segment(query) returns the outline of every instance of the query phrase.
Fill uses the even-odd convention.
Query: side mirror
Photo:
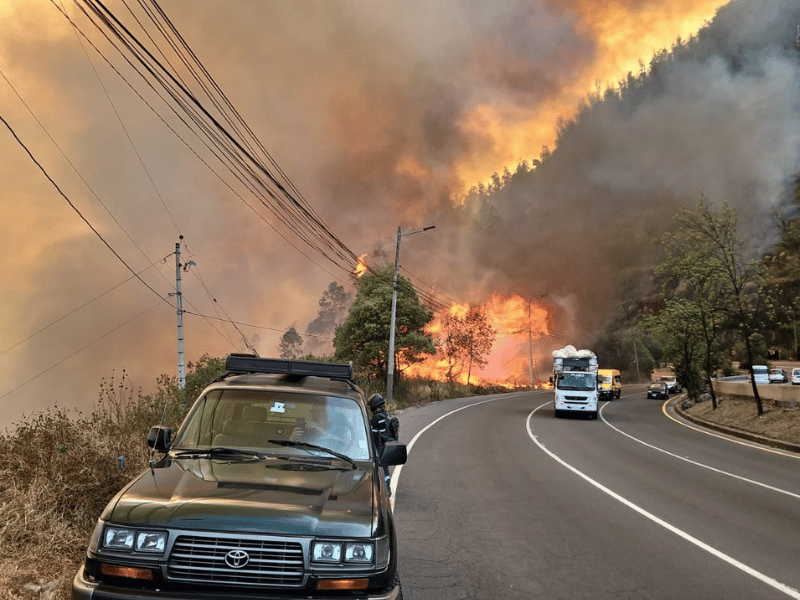
[[[407,461],[407,448],[405,444],[397,442],[387,442],[380,457],[380,466],[389,466],[405,464]]]
[[[549,378],[549,383],[552,384],[554,383],[554,379],[551,375]]]
[[[152,426],[148,434],[147,441],[149,447],[161,452],[166,452],[171,444],[171,428],[160,426]]]

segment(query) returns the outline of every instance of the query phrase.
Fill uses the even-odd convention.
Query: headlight
[[[345,546],[345,562],[358,563],[372,563],[374,551],[372,543],[347,543]]]
[[[312,562],[322,563],[369,564],[373,563],[375,556],[375,547],[373,542],[348,542],[344,543],[324,541],[315,541],[312,545]]]
[[[312,561],[319,562],[338,563],[341,559],[342,546],[338,543],[326,542],[314,542],[312,546]]]
[[[116,549],[131,550],[133,547],[134,531],[130,529],[125,529],[113,527],[106,527],[103,546],[110,549]]]
[[[162,553],[165,551],[167,533],[166,532],[138,532],[136,538],[136,551]]]
[[[163,553],[166,547],[167,533],[162,531],[142,531],[129,528],[125,528],[112,526],[106,526],[103,536],[103,547],[107,549],[116,550],[121,550],[151,553]]]

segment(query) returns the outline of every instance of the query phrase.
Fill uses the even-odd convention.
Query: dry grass
[[[789,409],[778,407],[772,401],[762,400],[764,415],[758,417],[755,401],[751,398],[731,396],[718,397],[718,408],[714,410],[710,401],[697,403],[686,411],[692,415],[718,424],[736,428],[774,439],[800,444],[800,409],[795,408]]]
[[[148,454],[145,439],[149,427],[164,420],[165,425],[177,427],[188,409],[183,401],[186,395],[164,376],[159,381],[159,390],[153,398],[131,390],[124,373],[116,384],[114,378],[102,384],[98,404],[91,417],[85,418],[62,409],[54,409],[19,423],[13,432],[0,436],[0,600],[27,598],[41,600],[66,600],[70,597],[72,580],[84,558],[87,544],[98,517],[111,498],[134,476],[147,466]],[[398,407],[474,393],[493,393],[486,389],[451,388],[430,382],[409,382],[398,394]],[[198,362],[195,373],[187,372],[187,392],[192,395],[221,373],[222,362],[209,359]],[[125,470],[118,469],[118,456],[125,456]],[[162,413],[167,399],[168,412]]]
[[[116,492],[147,465],[148,450],[144,441],[149,426],[161,420],[165,398],[141,397],[128,390],[125,373],[116,387],[113,380],[101,387],[100,399],[94,413],[87,418],[56,408],[18,423],[15,431],[0,436],[0,599],[39,598],[46,600],[65,600],[69,598],[71,582],[85,555],[86,546],[99,514]],[[164,424],[173,425],[179,423],[186,409],[173,401]],[[125,456],[125,469],[118,469],[118,456]]]

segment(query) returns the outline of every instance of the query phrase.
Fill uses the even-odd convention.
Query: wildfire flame
[[[366,262],[364,260],[368,254],[365,253],[358,257],[358,263],[354,269],[353,274],[356,278],[360,278],[368,269]]]
[[[477,369],[473,366],[471,373],[467,374],[467,369],[456,378],[459,383],[466,384],[468,376],[470,384],[492,384],[507,387],[527,386],[542,387],[550,367],[544,362],[545,354],[537,341],[549,335],[547,308],[536,299],[526,298],[516,295],[505,297],[495,293],[487,302],[478,306],[486,315],[489,324],[496,332],[496,337],[485,368]],[[426,378],[441,381],[447,381],[448,364],[439,354],[421,363],[409,366],[404,372],[406,376]],[[435,338],[442,334],[444,314],[439,314],[426,328],[426,332]],[[454,304],[447,314],[463,318],[471,307],[466,304]]]

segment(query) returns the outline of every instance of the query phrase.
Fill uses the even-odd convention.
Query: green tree
[[[337,326],[343,323],[348,313],[348,308],[353,300],[352,295],[341,285],[335,282],[331,282],[320,298],[318,305],[318,315],[307,325],[305,345],[311,354],[317,354],[324,353],[329,355],[331,351],[330,340],[334,333]]]
[[[697,304],[687,300],[671,299],[666,301],[664,308],[659,314],[643,317],[639,327],[651,332],[661,341],[665,358],[672,363],[677,380],[687,388],[689,395],[694,398],[698,397],[700,375],[704,362],[704,338]]]
[[[364,370],[368,377],[385,380],[388,372],[388,360],[394,269],[393,265],[389,264],[373,270],[361,277],[355,299],[346,319],[336,330],[334,341],[335,353],[334,359],[338,361],[352,361],[354,365]],[[396,323],[395,344],[396,362],[395,377],[412,364],[423,361],[426,355],[432,355],[436,353],[431,337],[424,332],[424,326],[433,319],[433,314],[421,305],[417,294],[412,285],[406,278],[399,276],[396,305]]]
[[[685,243],[682,235],[667,238],[665,242],[667,257],[664,263],[658,268],[658,272],[665,278],[665,292],[668,297],[682,300],[685,318],[696,319],[692,326],[700,333],[702,345],[702,372],[712,400],[712,408],[717,409],[717,401],[711,380],[724,362],[721,350],[721,337],[724,320],[724,311],[727,300],[725,296],[725,280],[715,260],[709,254],[707,246],[697,246]]]
[[[302,349],[303,343],[303,339],[297,332],[295,327],[291,326],[283,334],[278,348],[280,357],[284,359],[294,359],[303,355]]]
[[[678,217],[682,230],[675,242],[692,249],[705,265],[707,275],[713,282],[713,289],[721,303],[718,309],[726,315],[745,343],[745,353],[758,415],[763,415],[763,406],[752,371],[754,353],[751,344],[751,335],[755,333],[758,320],[763,317],[764,308],[762,304],[763,266],[760,261],[747,261],[744,255],[744,245],[737,232],[737,214],[724,200],[719,209],[714,209],[704,196],[695,211],[683,209]]]

